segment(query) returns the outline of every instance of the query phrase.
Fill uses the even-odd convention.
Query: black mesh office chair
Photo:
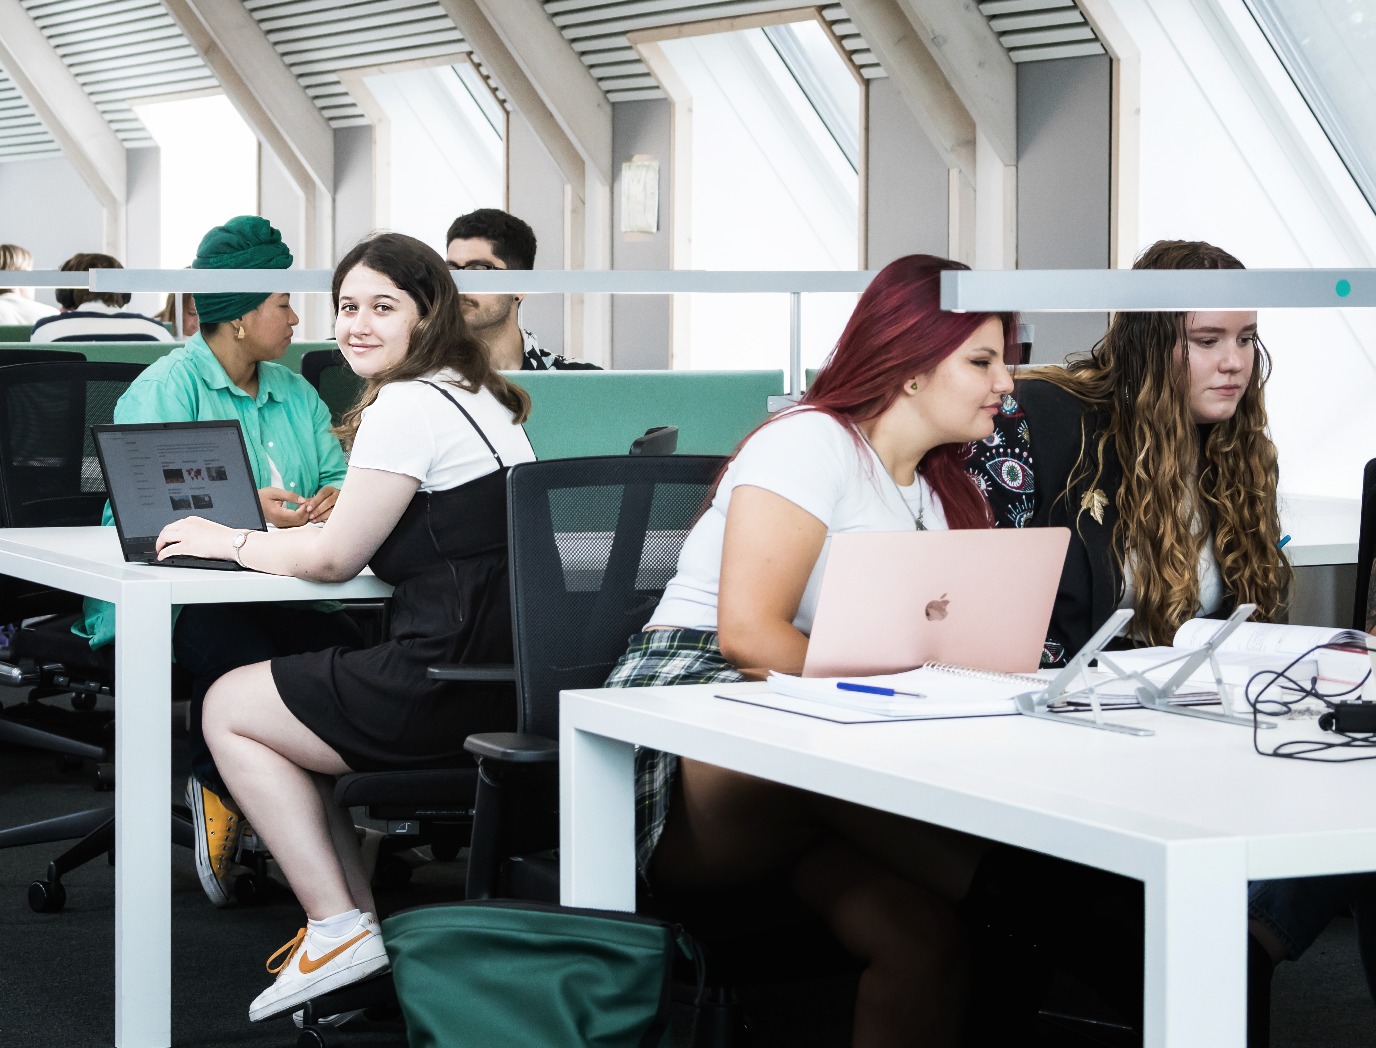
[[[90,427],[111,422],[116,401],[145,367],[141,364],[74,361],[0,367],[0,519],[6,527],[61,527],[99,524],[107,497]],[[97,695],[114,693],[114,647],[95,650],[69,630],[81,610],[80,598],[9,578],[0,579],[0,618],[17,625],[40,614],[48,617],[15,630],[9,645],[10,659],[0,671],[0,683],[31,687],[30,698],[70,691],[77,707],[93,707]],[[49,866],[47,878],[33,883],[28,894],[31,907],[41,912],[61,909],[66,899],[60,876],[114,847],[114,809],[104,807],[0,831],[0,848],[77,839],[77,843]],[[113,737],[77,740],[24,723],[12,711],[0,720],[0,740],[45,748],[71,756],[109,762]],[[174,839],[189,846],[192,840],[189,822],[178,823]],[[112,785],[111,765],[106,764],[101,781]]]
[[[1353,614],[1353,628],[1363,632],[1367,632],[1368,599],[1374,557],[1376,559],[1376,458],[1367,462],[1364,468],[1363,475]]]
[[[549,863],[501,861],[520,850],[511,838],[519,821],[507,814],[509,768],[557,761],[559,692],[565,689],[601,686],[626,647],[628,639],[647,623],[675,570],[684,539],[705,506],[725,460],[714,456],[579,457],[518,465],[509,474],[509,531],[520,733],[472,736],[467,747],[478,759],[481,774],[467,888],[469,899],[505,895],[558,901],[558,887]]]
[[[312,385],[330,410],[332,423],[337,425],[345,411],[354,404],[364,382],[349,368],[341,351],[337,349],[308,350],[301,358],[301,373]]]
[[[23,344],[7,344],[0,341],[0,366],[7,366],[32,363],[40,363],[81,362],[87,359],[85,355],[76,350],[42,349],[32,348]]]

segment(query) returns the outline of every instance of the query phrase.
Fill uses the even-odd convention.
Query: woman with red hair
[[[711,503],[684,544],[677,572],[645,630],[635,637],[606,684],[621,687],[741,681],[740,668],[801,672],[830,537],[842,532],[989,527],[993,521],[984,497],[964,468],[970,442],[989,436],[1003,396],[1014,388],[1007,364],[1017,360],[1014,316],[942,312],[939,307],[940,272],[967,267],[945,259],[915,254],[883,268],[864,293],[833,352],[798,407],[769,420],[747,437],[724,472]],[[771,875],[782,877],[864,965],[856,1003],[852,1044],[858,1047],[957,1043],[966,977],[964,938],[951,904],[966,892],[984,844],[955,833],[644,748],[637,755],[637,861],[650,887],[671,890],[717,887]]]

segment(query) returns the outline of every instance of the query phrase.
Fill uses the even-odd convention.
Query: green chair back
[[[726,455],[732,453],[742,438],[768,417],[767,398],[783,393],[784,376],[782,370],[761,371],[578,371],[510,372],[507,376],[527,390],[532,400],[532,414],[525,427],[538,458],[545,459],[626,453],[632,441],[652,426],[671,425],[679,428],[677,453],[691,455]]]
[[[0,343],[21,342],[27,342],[31,331],[31,325],[23,324],[0,324]]]

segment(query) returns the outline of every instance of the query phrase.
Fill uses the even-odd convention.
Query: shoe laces
[[[268,959],[265,965],[267,972],[275,975],[283,971],[290,963],[295,954],[302,944],[308,930],[304,927],[298,931],[295,937],[272,954]],[[275,968],[272,962],[285,953],[285,958]]]

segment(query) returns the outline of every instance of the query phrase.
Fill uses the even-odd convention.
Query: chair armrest
[[[461,682],[512,682],[516,680],[515,668],[511,665],[441,664],[428,667],[427,676],[433,680]]]
[[[547,737],[522,733],[489,732],[470,735],[465,741],[465,750],[478,757],[516,764],[541,764],[558,762],[558,742]]]

